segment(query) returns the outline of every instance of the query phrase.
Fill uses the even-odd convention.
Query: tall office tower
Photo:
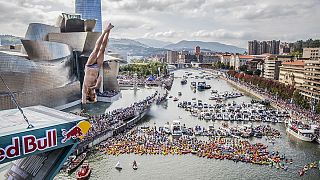
[[[249,55],[257,55],[258,53],[258,51],[259,47],[258,49],[259,44],[260,43],[256,40],[252,41],[248,41],[248,45]]]
[[[195,54],[198,55],[200,55],[200,50],[201,52],[200,47],[201,46],[196,46],[195,50]]]
[[[271,42],[271,50],[270,54],[279,54],[280,40],[279,41],[273,40]]]
[[[82,18],[85,19],[96,19],[96,25],[94,29],[95,32],[102,32],[102,28],[101,9],[101,0],[76,0],[75,3],[75,13],[80,14],[81,14]]]

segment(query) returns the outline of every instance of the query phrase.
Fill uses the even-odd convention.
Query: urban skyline
[[[185,39],[190,40],[215,41],[235,45],[241,47],[247,47],[247,41],[255,39],[263,40],[272,39],[278,39],[282,41],[295,41],[301,39],[316,38],[320,36],[316,30],[320,28],[316,22],[319,12],[315,10],[320,6],[316,0],[309,0],[302,2],[297,0],[291,1],[289,7],[287,1],[276,1],[272,0],[267,2],[259,1],[254,2],[248,1],[231,0],[210,2],[205,0],[187,1],[176,0],[174,1],[158,1],[150,0],[146,1],[108,0],[102,0],[102,21],[112,21],[116,27],[115,32],[111,37],[120,38],[131,38],[133,39],[142,37],[147,38],[175,42]],[[26,29],[27,24],[31,22],[38,22],[43,23],[52,22],[56,16],[62,12],[75,12],[74,7],[74,1],[51,0],[47,1],[20,0],[11,2],[0,2],[2,10],[1,18],[6,25],[1,24],[3,28],[0,30],[0,34],[10,34],[22,37]],[[12,23],[9,22],[5,19],[13,19]],[[287,29],[295,29],[294,33]],[[17,10],[12,13],[12,9]]]

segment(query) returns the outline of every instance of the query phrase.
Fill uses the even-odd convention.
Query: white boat
[[[315,128],[314,133],[315,131],[315,139],[320,145],[320,127],[316,127],[318,128]],[[319,169],[320,171],[320,166]],[[320,162],[320,161],[319,160],[319,162]]]
[[[314,129],[310,126],[305,124],[300,121],[294,121],[290,120],[286,129],[287,132],[297,138],[303,141],[312,142],[315,138],[314,133]]]
[[[182,136],[182,127],[180,123],[180,121],[176,120],[174,120],[172,125],[171,126],[171,130],[172,136]]]
[[[168,134],[171,134],[171,132],[169,124],[165,124],[163,128],[163,131]]]
[[[122,168],[119,161],[118,161],[115,167],[115,169],[120,170],[122,170]]]

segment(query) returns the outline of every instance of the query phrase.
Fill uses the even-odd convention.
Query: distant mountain
[[[189,41],[183,40],[183,41],[165,46],[164,47],[165,49],[176,50],[194,50],[196,46],[200,46],[202,50],[203,49],[209,49],[216,52],[222,52],[239,53],[243,53],[247,50],[246,49],[238,47],[232,45],[228,45],[216,42],[212,42],[194,41]]]
[[[120,45],[120,44],[124,45],[137,46],[145,47],[149,47],[149,46],[138,41],[130,39],[120,39],[110,38],[109,42],[110,44],[111,45],[116,44]]]
[[[129,55],[136,56],[148,56],[156,54],[162,54],[166,52],[166,49],[161,48],[149,47],[149,46],[135,40],[127,39],[116,39],[112,38],[110,39],[110,43],[108,46],[108,50],[113,52],[121,54],[123,56]]]
[[[163,48],[165,46],[172,44],[171,42],[162,41],[153,39],[139,38],[138,39],[134,39],[137,41],[144,44],[149,46],[150,47],[159,48]]]

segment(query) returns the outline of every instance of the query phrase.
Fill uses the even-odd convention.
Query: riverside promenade
[[[221,75],[221,71],[211,70],[208,72],[215,73],[220,73],[219,77],[237,88],[254,96],[262,100],[268,100],[273,108],[278,109],[286,110],[291,114],[291,118],[300,120],[312,123],[313,124],[320,124],[320,115],[307,109],[303,109],[296,105],[287,101],[279,99],[273,95],[269,94],[258,88],[253,85],[244,82],[236,81],[226,77],[225,75]]]

